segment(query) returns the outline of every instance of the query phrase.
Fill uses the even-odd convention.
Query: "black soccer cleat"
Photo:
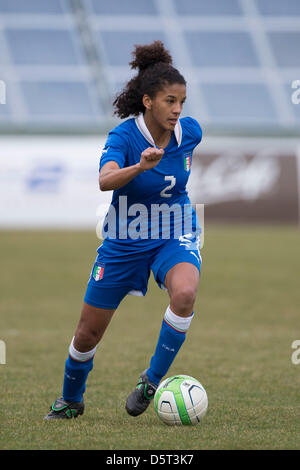
[[[157,387],[156,385],[150,382],[147,375],[145,370],[141,375],[136,387],[132,393],[128,396],[125,407],[129,415],[133,416],[137,416],[143,413],[147,408],[154,397]]]
[[[54,402],[50,409],[50,412],[45,416],[44,420],[59,419],[68,419],[77,418],[78,416],[83,414],[84,410],[84,402],[69,402],[62,399],[64,398],[57,398]]]

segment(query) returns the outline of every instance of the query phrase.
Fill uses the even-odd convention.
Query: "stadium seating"
[[[300,122],[300,109],[292,103],[292,81],[300,78],[300,2],[296,0],[209,0],[109,0],[53,0],[49,1],[29,0],[0,0],[0,79],[6,83],[7,97],[5,106],[0,105],[0,130],[10,128],[33,130],[39,129],[104,130],[113,120],[112,100],[115,94],[133,74],[128,65],[134,44],[148,43],[156,39],[162,39],[173,55],[175,65],[181,70],[188,82],[188,100],[185,113],[191,114],[209,128],[228,129],[280,129],[297,130]]]

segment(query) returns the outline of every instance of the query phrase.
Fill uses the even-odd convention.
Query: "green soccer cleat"
[[[59,419],[68,419],[77,418],[78,416],[83,414],[84,410],[84,402],[69,402],[62,399],[64,398],[57,398],[53,404],[50,409],[50,412],[45,416],[44,420]]]
[[[143,413],[148,407],[151,401],[154,397],[157,387],[156,385],[150,382],[147,375],[145,370],[141,375],[137,385],[133,392],[128,396],[125,407],[129,415],[133,416],[137,416]]]

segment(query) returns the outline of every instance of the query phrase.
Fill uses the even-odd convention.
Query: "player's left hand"
[[[149,147],[142,152],[140,160],[140,166],[144,171],[152,168],[156,166],[159,162],[163,156],[164,152],[164,150],[163,149],[159,149],[155,147]]]

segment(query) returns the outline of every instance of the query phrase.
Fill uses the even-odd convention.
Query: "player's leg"
[[[163,319],[159,337],[154,354],[151,359],[149,368],[147,372],[148,377],[151,382],[157,385],[165,375],[169,369],[186,338],[186,334],[190,326],[193,316],[193,310],[196,297],[199,278],[199,271],[195,265],[186,262],[182,262],[172,267],[167,273],[164,282],[169,294],[170,299],[170,303],[165,312]]]
[[[126,286],[110,287],[111,277],[109,274],[110,270],[106,268],[106,282],[100,283],[103,279],[96,275],[96,280],[91,277],[89,281],[79,322],[69,348],[69,354],[65,363],[62,398],[57,399],[53,404],[48,414],[45,419],[71,418],[76,417],[84,411],[83,395],[85,391],[88,376],[93,367],[93,359],[96,352],[96,348],[98,343],[102,337],[115,311],[122,300],[131,288]]]
[[[97,346],[105,331],[115,311],[114,309],[108,309],[98,308],[84,303],[82,309],[81,316],[76,331],[69,348],[69,354],[65,364],[65,368],[63,388],[63,398],[65,401],[78,402],[83,402],[83,395],[85,391],[87,378],[89,373],[93,367],[93,362]]]
[[[188,262],[180,262],[171,268],[166,274],[164,282],[169,294],[170,300],[170,308],[177,316],[186,318],[192,316],[193,309],[197,294],[199,279],[199,269],[195,265]]]
[[[107,328],[116,309],[107,309],[95,307],[84,302],[81,313],[80,319],[77,326],[73,340],[73,345],[75,349],[82,353],[85,353],[93,349],[98,344]]]
[[[170,303],[164,315],[159,336],[154,354],[151,359],[149,368],[142,373],[136,388],[127,398],[126,406],[127,412],[135,417],[145,411],[154,395],[159,382],[169,369],[186,338],[186,333],[190,325],[193,315],[193,308],[196,297],[201,263],[201,258],[197,249],[188,250],[184,247],[176,245],[176,241],[172,240],[165,247],[159,254],[153,264],[152,269],[157,282],[167,288],[170,299]]]
[[[93,360],[98,342],[100,341],[115,311],[125,296],[133,289],[140,291],[146,291],[148,275],[146,270],[141,268],[135,257],[131,262],[126,256],[126,261],[116,260],[116,256],[107,257],[99,256],[94,264],[86,292],[80,319],[73,339],[69,348],[69,354],[65,364],[65,369],[62,398],[55,401],[46,419],[73,417],[72,409],[77,417],[78,409],[83,413],[83,396],[86,386],[87,377],[93,366]],[[116,280],[123,281],[120,285],[116,286]],[[141,273],[145,273],[145,279],[140,279]],[[145,257],[141,255],[141,261],[145,264]],[[128,281],[129,285],[123,285],[124,281]]]
[[[55,400],[48,415],[44,419],[70,418],[79,416],[84,410],[83,395],[85,391],[88,376],[93,367],[93,361],[96,351],[97,346],[105,331],[116,309],[105,309],[92,306],[84,302],[79,322],[69,348],[69,354],[65,363],[62,397]]]

